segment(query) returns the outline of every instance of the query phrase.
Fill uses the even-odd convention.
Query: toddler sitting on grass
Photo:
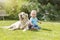
[[[30,29],[35,30],[39,30],[41,28],[38,26],[38,22],[41,22],[37,19],[36,15],[37,17],[37,11],[36,10],[32,10],[30,16],[31,16],[30,20],[32,24],[32,28],[31,26]]]

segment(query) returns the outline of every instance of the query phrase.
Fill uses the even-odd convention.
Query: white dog
[[[30,24],[31,23],[28,18],[28,14],[27,14],[23,12],[22,12],[18,14],[19,16],[19,21],[18,21],[15,23],[14,23],[11,25],[7,27],[4,27],[10,29],[10,30],[14,30],[20,28],[21,30],[22,28],[24,32],[25,31],[29,29],[28,24]]]

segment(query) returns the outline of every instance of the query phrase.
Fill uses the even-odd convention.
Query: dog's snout
[[[23,21],[23,16],[21,14],[20,16]]]

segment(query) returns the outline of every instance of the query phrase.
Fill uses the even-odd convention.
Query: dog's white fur
[[[6,28],[8,28],[12,30],[20,28],[21,30],[22,28],[24,32],[25,31],[29,29],[28,26],[28,25],[30,22],[28,18],[28,14],[27,14],[23,12],[22,12],[18,14],[19,16],[19,21],[18,21],[15,23],[14,23],[11,25]]]

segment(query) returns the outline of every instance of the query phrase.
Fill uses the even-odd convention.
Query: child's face
[[[32,12],[31,16],[35,18],[36,16],[36,12]]]

